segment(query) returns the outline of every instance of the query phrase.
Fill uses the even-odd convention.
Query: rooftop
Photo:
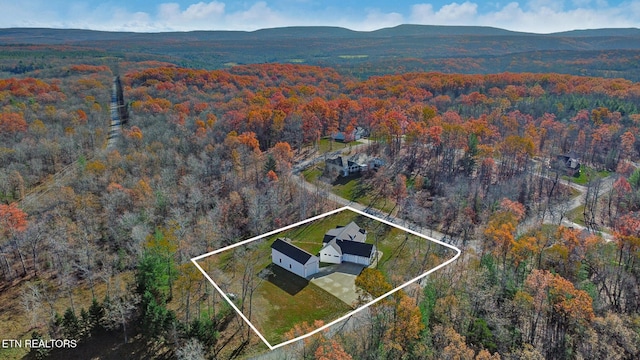
[[[271,248],[276,250],[292,259],[301,264],[306,264],[313,255],[302,249],[294,245],[282,238],[278,238],[271,246]]]

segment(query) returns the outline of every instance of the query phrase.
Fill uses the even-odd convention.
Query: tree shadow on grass
[[[267,282],[268,281],[292,296],[297,294],[307,286],[309,282],[308,280],[290,272],[274,264],[269,264],[266,269],[270,272],[267,278]]]
[[[355,173],[345,177],[340,176],[335,179],[332,183],[333,186],[346,185],[352,181],[357,181],[357,185],[353,186],[348,196],[343,196],[350,200],[354,201],[366,195],[370,192],[371,188],[358,179],[362,178],[362,173]]]
[[[332,183],[333,186],[340,185],[344,185],[348,183],[353,180],[357,179],[361,177],[360,173],[355,173],[347,176],[338,176]]]

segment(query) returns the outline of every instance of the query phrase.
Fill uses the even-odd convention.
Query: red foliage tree
[[[16,233],[21,232],[26,230],[27,226],[27,214],[18,207],[16,203],[12,203],[8,205],[0,204],[0,232],[4,237],[8,237]]]

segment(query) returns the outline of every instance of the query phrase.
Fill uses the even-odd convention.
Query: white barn
[[[272,253],[272,262],[277,265],[301,277],[306,278],[319,272],[319,258],[288,242],[281,238],[279,238],[271,245]]]

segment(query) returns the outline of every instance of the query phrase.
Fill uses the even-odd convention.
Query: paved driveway
[[[309,280],[324,290],[335,296],[342,301],[351,307],[356,302],[358,295],[356,291],[355,281],[356,277],[362,270],[365,266],[352,263],[341,263],[343,264],[323,267],[320,272],[312,276],[313,277]]]

